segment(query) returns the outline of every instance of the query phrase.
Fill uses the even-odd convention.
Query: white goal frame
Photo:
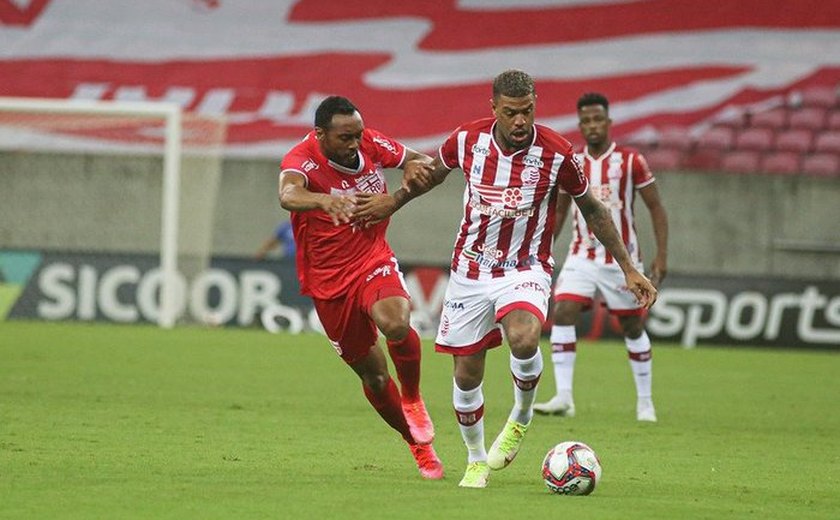
[[[25,113],[130,116],[141,118],[165,120],[163,159],[162,202],[160,250],[161,288],[161,298],[158,325],[166,329],[174,327],[176,320],[176,286],[178,275],[178,235],[181,157],[182,153],[182,109],[178,104],[167,102],[145,101],[101,101],[8,97],[0,97],[0,111]]]

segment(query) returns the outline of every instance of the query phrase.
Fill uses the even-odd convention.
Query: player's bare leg
[[[648,422],[657,422],[655,409],[652,399],[652,351],[650,339],[644,329],[642,315],[631,315],[618,317],[623,330],[628,353],[629,361],[632,370],[637,393],[637,420]]]
[[[381,332],[385,335],[390,356],[394,364],[400,384],[403,411],[415,441],[419,444],[430,444],[434,438],[434,426],[420,393],[421,345],[417,332],[410,327],[410,307],[408,299],[398,296],[394,296],[379,300],[372,305],[371,313],[374,321]]]
[[[468,464],[459,486],[469,488],[483,488],[487,486],[490,470],[487,464],[487,454],[485,446],[484,429],[484,400],[482,388],[486,351],[482,351],[468,356],[453,356],[454,369],[453,386],[453,404],[462,437],[468,451]]]
[[[502,469],[511,463],[519,452],[533,415],[533,405],[543,365],[539,345],[542,324],[539,318],[527,310],[516,309],[504,316],[501,321],[511,350],[510,365],[513,379],[514,405],[504,428],[495,440],[488,453],[488,466],[495,470]]]
[[[367,356],[350,365],[362,380],[364,392],[369,401],[385,422],[400,433],[404,440],[408,443],[423,478],[436,479],[443,477],[443,468],[431,445],[420,445],[415,442],[401,407],[401,400],[399,392],[387,369],[387,362],[384,354],[379,345],[373,345]]]
[[[553,397],[548,401],[534,405],[534,412],[546,415],[557,415],[571,417],[575,416],[575,406],[573,396],[573,380],[576,357],[576,344],[577,340],[575,326],[583,306],[580,302],[565,300],[558,300],[554,309],[554,324],[551,332],[552,360],[556,391]]]

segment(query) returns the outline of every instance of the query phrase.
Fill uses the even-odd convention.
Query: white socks
[[[552,360],[554,366],[555,384],[558,395],[564,393],[571,395],[576,355],[576,331],[574,326],[566,326],[554,325],[551,330]]]
[[[541,352],[538,346],[536,353],[531,358],[522,360],[510,355],[510,366],[514,381],[514,406],[508,418],[522,424],[529,424],[533,415],[533,410],[532,406],[535,399],[537,386],[542,373],[543,365]]]
[[[650,399],[652,395],[652,360],[650,339],[644,330],[640,337],[633,339],[625,337],[625,343],[628,351],[629,361],[632,370],[637,392],[638,399]]]
[[[471,390],[465,391],[460,389],[453,379],[453,403],[462,437],[468,450],[468,462],[487,461],[487,456],[484,438],[483,416],[484,410],[484,399],[481,385]]]

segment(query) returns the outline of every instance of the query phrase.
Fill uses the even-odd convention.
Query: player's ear
[[[324,136],[325,133],[323,128],[319,127],[315,127],[315,135],[317,140],[322,140]]]

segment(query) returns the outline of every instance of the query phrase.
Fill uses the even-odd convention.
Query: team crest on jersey
[[[533,166],[528,166],[523,169],[521,173],[521,178],[523,185],[532,186],[536,185],[539,181],[540,177],[540,172],[538,168]]]
[[[622,174],[622,168],[623,158],[620,153],[612,153],[608,160],[609,164],[607,174],[608,178],[611,180],[619,179]]]
[[[306,159],[301,166],[303,170],[305,173],[309,173],[310,171],[315,170],[319,168],[319,165],[311,159]]]

